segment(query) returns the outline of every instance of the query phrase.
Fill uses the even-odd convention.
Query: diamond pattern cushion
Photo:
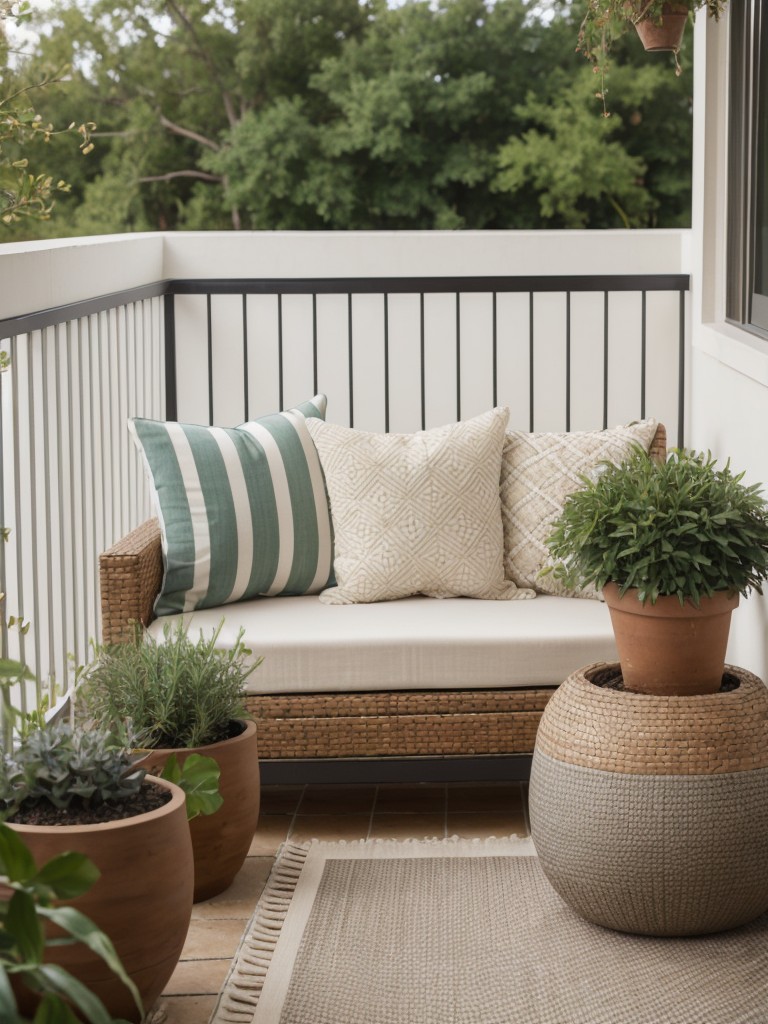
[[[307,424],[318,450],[329,494],[335,545],[334,572],[338,586],[322,592],[321,601],[333,604],[363,603],[396,599],[420,593],[433,597],[463,596],[496,600],[534,597],[533,590],[520,590],[504,579],[499,487],[500,462],[508,409],[496,409],[464,422],[410,435],[368,433],[313,420]]]
[[[520,587],[531,587],[542,593],[564,596],[599,597],[592,586],[571,592],[551,575],[540,577],[539,572],[552,562],[545,542],[553,522],[562,511],[567,495],[581,486],[580,475],[595,477],[601,462],[619,463],[628,455],[633,444],[640,444],[648,451],[658,424],[652,419],[601,431],[561,433],[528,433],[513,431],[507,433],[503,450],[501,478],[502,515],[504,530],[504,563],[506,576]]]
[[[248,422],[234,429],[135,419],[128,424],[145,463],[162,532],[164,580],[154,608],[157,616],[216,606],[262,595],[295,595],[318,592],[332,581],[332,538],[329,512],[319,459],[306,427],[309,418],[325,416],[326,398],[321,394],[296,408]]]

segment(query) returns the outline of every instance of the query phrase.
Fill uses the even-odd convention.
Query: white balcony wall
[[[692,231],[693,257],[690,445],[702,451],[710,450],[721,462],[730,457],[733,471],[745,471],[745,483],[760,483],[768,491],[768,339],[758,337],[725,322],[725,265],[727,121],[727,17],[718,25],[700,16],[696,23],[693,226]],[[729,661],[753,671],[768,682],[768,597],[752,594],[733,615],[728,653]]]

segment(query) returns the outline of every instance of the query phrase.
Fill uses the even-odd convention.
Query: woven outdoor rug
[[[284,845],[239,949],[212,1018],[212,1024],[766,1024],[768,1020],[768,915],[750,925],[720,935],[678,939],[629,936],[588,924],[571,911],[544,878],[529,840],[378,841]]]

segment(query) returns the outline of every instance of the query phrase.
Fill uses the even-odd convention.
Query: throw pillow
[[[161,527],[165,577],[154,608],[157,616],[220,605],[262,595],[293,595],[318,592],[332,582],[332,535],[326,494],[319,460],[306,426],[308,419],[325,415],[326,397],[322,394],[295,408],[231,428],[212,427],[137,419],[128,424],[145,463]]]
[[[533,590],[522,591],[504,579],[502,535],[499,495],[499,473],[508,409],[496,409],[468,421],[410,435],[369,433],[313,420],[307,426],[317,446],[329,493],[335,545],[334,571],[338,586],[323,592],[320,600],[330,604],[364,603],[395,599],[419,593],[434,597],[464,596],[497,600],[534,597]]]
[[[581,486],[580,475],[594,477],[599,471],[601,462],[619,463],[628,455],[633,445],[640,444],[648,451],[657,428],[656,420],[646,420],[609,430],[563,433],[528,433],[512,431],[507,434],[503,450],[501,484],[505,574],[520,587],[531,587],[542,593],[564,596],[600,597],[592,586],[575,592],[567,589],[551,575],[539,576],[541,570],[552,563],[546,543],[552,524],[562,510],[567,495]]]

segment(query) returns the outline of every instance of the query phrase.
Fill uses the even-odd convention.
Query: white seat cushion
[[[316,595],[259,599],[184,615],[185,620],[208,635],[225,616],[220,642],[233,643],[241,626],[245,628],[244,643],[265,661],[249,680],[250,693],[331,692],[385,690],[517,687],[559,684],[575,669],[596,661],[617,659],[608,608],[601,602],[542,595],[533,600],[505,602],[460,598],[441,600],[418,596],[384,603],[331,606],[321,603]],[[149,632],[160,637],[164,624],[177,622],[179,616],[165,616],[154,621]]]

